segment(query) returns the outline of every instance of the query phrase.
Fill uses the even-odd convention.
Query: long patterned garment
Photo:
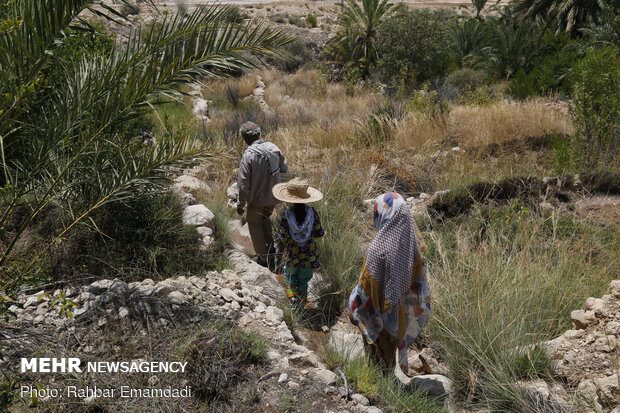
[[[372,221],[378,232],[368,249],[358,285],[353,290],[349,299],[349,308],[353,322],[361,329],[366,340],[375,343],[386,334],[390,337],[389,341],[397,343],[399,365],[404,373],[408,372],[407,349],[417,337],[430,317],[430,296],[422,254],[425,249],[405,200],[398,193],[387,193],[377,198]]]

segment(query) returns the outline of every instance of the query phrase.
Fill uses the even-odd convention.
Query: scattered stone
[[[288,375],[289,374],[283,373],[279,375],[278,383],[282,383],[287,381],[288,379]]]
[[[234,301],[238,302],[242,301],[242,298],[237,295],[237,293],[236,293],[229,288],[222,288],[219,292],[219,294],[222,298],[228,302]]]
[[[353,394],[351,397],[354,402],[363,406],[369,406],[370,404],[369,400],[364,396],[360,394]]]
[[[183,214],[182,218],[185,225],[202,226],[212,227],[214,224],[215,216],[207,207],[202,204],[198,204],[189,206],[183,210]]]
[[[210,236],[213,234],[213,230],[211,228],[207,227],[199,226],[201,227],[197,227],[196,229],[199,235],[204,236],[202,237]]]
[[[169,301],[173,304],[180,305],[182,305],[187,304],[191,302],[191,299],[186,295],[178,291],[172,291],[168,296]]]
[[[182,175],[177,177],[174,181],[174,185],[181,190],[186,192],[195,193],[201,191],[211,192],[211,188],[204,182],[195,177],[188,175]]]
[[[449,370],[447,366],[437,360],[437,356],[434,351],[430,348],[426,346],[419,354],[419,358],[423,365],[424,371],[429,374],[436,374],[445,375],[449,374]]]
[[[416,390],[420,390],[425,392],[432,396],[445,397],[452,393],[453,385],[452,381],[448,377],[437,374],[429,374],[425,375],[417,376],[411,379],[412,388]]]
[[[571,312],[571,318],[576,329],[585,329],[590,325],[595,323],[596,319],[595,315],[593,311],[575,310]]]
[[[189,206],[198,204],[198,202],[194,197],[192,194],[185,193],[181,191],[180,192],[180,200],[179,202],[182,209],[184,209]]]
[[[307,350],[305,353],[298,353],[291,355],[288,359],[292,364],[301,367],[317,367],[321,364],[317,356],[312,352]]]
[[[120,307],[118,312],[119,318],[124,318],[128,316],[129,315],[129,311],[127,307]]]
[[[330,370],[324,369],[314,369],[310,371],[311,376],[314,380],[326,385],[331,385],[335,384],[338,380],[338,376]]]
[[[596,387],[596,391],[599,398],[601,402],[604,406],[613,407],[617,406],[620,401],[620,397],[619,378],[617,373],[610,376],[601,378],[594,379],[594,384]]]

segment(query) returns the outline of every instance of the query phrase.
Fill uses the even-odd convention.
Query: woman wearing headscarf
[[[372,358],[383,366],[385,373],[392,371],[395,366],[397,349],[400,368],[407,375],[408,369],[407,349],[417,337],[430,318],[430,294],[427,282],[422,254],[425,249],[405,200],[399,194],[391,192],[377,197],[374,207],[373,224],[378,232],[368,248],[358,285],[353,290],[349,299],[350,320],[361,329]]]

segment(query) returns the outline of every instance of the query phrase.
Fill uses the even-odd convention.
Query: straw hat
[[[315,202],[320,200],[324,197],[321,192],[315,188],[311,187],[305,180],[299,178],[295,178],[287,182],[277,184],[272,188],[273,196],[278,200],[289,203],[306,203]]]

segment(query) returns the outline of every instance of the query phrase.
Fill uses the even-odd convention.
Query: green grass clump
[[[357,392],[365,396],[374,404],[387,411],[438,412],[443,411],[440,403],[418,392],[412,392],[404,388],[402,384],[398,383],[394,375],[384,376],[381,368],[365,357],[351,357],[347,354],[342,354],[338,352],[325,341],[322,345],[323,360],[328,368],[333,369],[340,367],[347,378],[351,391]]]
[[[365,232],[371,218],[370,214],[364,212],[362,201],[364,193],[363,181],[352,174],[345,175],[337,174],[328,182],[319,186],[325,189],[325,201],[316,206],[326,233],[318,242],[324,277],[324,282],[319,291],[320,298],[319,305],[325,316],[329,319],[338,315],[344,307],[349,293],[357,281],[359,276],[364,257],[364,250],[361,237]]]
[[[210,325],[190,338],[181,348],[184,359],[188,364],[186,374],[189,381],[197,396],[202,399],[211,402],[228,400],[232,396],[229,392],[233,387],[242,382],[249,379],[248,372],[253,365],[260,365],[266,362],[268,347],[267,341],[256,333],[243,330],[222,320],[216,320]]]
[[[525,393],[511,384],[522,378],[545,376],[546,362],[541,350],[524,355],[517,350],[554,337],[570,327],[569,311],[581,307],[587,297],[601,295],[607,290],[610,279],[620,270],[620,260],[615,252],[620,244],[619,233],[601,224],[558,217],[555,213],[545,217],[527,202],[515,201],[505,207],[483,210],[478,204],[470,215],[446,222],[428,237],[429,251],[426,258],[433,297],[433,319],[427,328],[433,339],[439,341],[445,349],[445,357],[460,398],[483,407],[527,412],[530,407]]]

